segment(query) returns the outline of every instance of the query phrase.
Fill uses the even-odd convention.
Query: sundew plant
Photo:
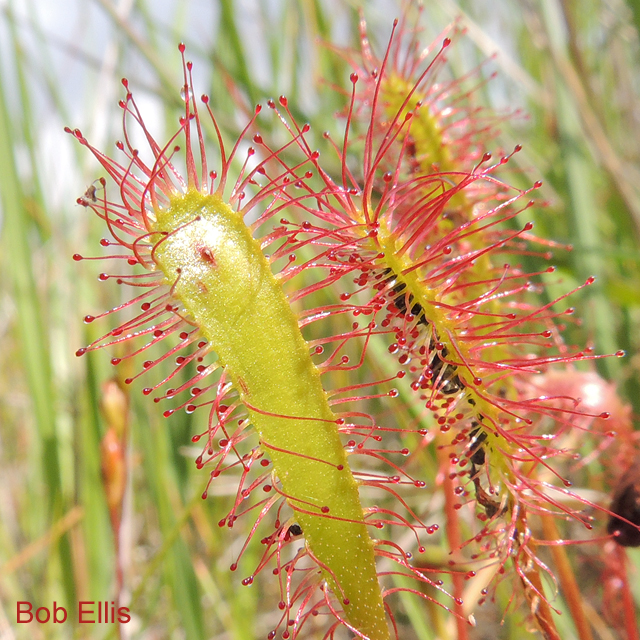
[[[538,106],[488,105],[507,70],[530,88],[538,81],[512,61],[469,53],[489,40],[462,16],[430,34],[428,10],[410,2],[394,8],[397,19],[344,14],[354,33],[348,43],[333,41],[324,7],[313,7],[320,36],[310,48],[321,62],[292,82],[274,72],[271,98],[253,80],[232,5],[223,3],[221,36],[240,57],[214,57],[212,91],[202,92],[189,44],[174,45],[182,75],[173,88],[166,73],[161,76],[171,106],[163,136],[133,78],[121,80],[120,136],[114,147],[94,142],[95,133],[66,126],[77,152],[87,150],[97,163],[74,212],[92,229],[101,221],[103,237],[72,254],[78,271],[93,271],[102,287],[84,300],[85,342],[74,354],[86,363],[94,409],[83,467],[88,481],[73,488],[64,456],[45,467],[49,484],[66,482],[47,504],[52,530],[5,565],[16,575],[44,544],[59,547],[60,589],[50,592],[69,607],[93,597],[131,614],[104,631],[105,637],[146,637],[154,626],[188,638],[223,633],[239,638],[477,638],[481,637],[638,638],[634,548],[640,545],[638,446],[626,390],[633,389],[633,364],[620,365],[636,346],[615,329],[626,317],[602,314],[606,291],[586,268],[607,266],[589,253],[589,218],[554,225],[565,180],[573,207],[585,202],[576,189],[581,163],[566,159],[566,174],[546,163],[546,148],[527,143]],[[582,66],[569,60],[555,22],[572,18],[544,6],[545,36],[557,76],[558,130],[572,136],[578,114],[586,140],[600,150],[609,187],[633,218],[638,198],[632,186],[615,172],[612,143],[602,141],[601,114],[586,99]],[[153,53],[117,11],[112,15],[153,65]],[[54,429],[43,442],[43,456],[59,451]],[[64,511],[62,496],[77,496],[77,506]],[[29,585],[20,602],[44,595]],[[139,507],[147,490],[157,506]],[[159,601],[169,615],[154,614]]]

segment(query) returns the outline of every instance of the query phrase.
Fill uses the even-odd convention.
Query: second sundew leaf
[[[528,370],[590,357],[587,353],[567,354],[543,355],[551,337],[561,344],[550,305],[536,307],[533,278],[542,274],[524,273],[520,265],[504,264],[505,255],[531,254],[550,259],[548,248],[559,245],[530,236],[531,223],[515,233],[507,225],[519,212],[513,205],[542,184],[538,182],[525,193],[502,182],[498,173],[514,154],[504,155],[491,167],[487,146],[498,137],[498,126],[505,118],[472,104],[470,97],[482,82],[479,66],[462,79],[440,80],[438,76],[446,62],[446,51],[460,31],[452,26],[438,51],[434,44],[423,48],[415,31],[403,24],[398,35],[393,31],[383,60],[375,59],[362,22],[362,60],[351,59],[363,81],[363,88],[354,89],[355,114],[359,105],[371,100],[375,108],[368,126],[384,142],[371,166],[378,172],[387,171],[382,181],[372,170],[367,181],[373,189],[386,181],[388,197],[374,214],[388,292],[401,313],[418,310],[418,323],[429,327],[428,342],[408,342],[422,346],[422,351],[396,344],[401,358],[423,357],[419,378],[413,385],[415,389],[430,389],[426,406],[441,413],[435,414],[446,433],[455,423],[470,435],[463,460],[470,459],[477,500],[489,516],[507,508],[495,490],[505,478],[508,484],[519,482],[513,462],[523,449],[530,467],[541,463],[534,427],[522,438],[516,436],[521,422],[533,424],[532,416],[555,415],[561,424],[564,419],[558,408],[522,396],[533,391],[526,381]],[[476,476],[481,463],[489,481],[490,491],[485,492]],[[476,88],[467,89],[464,84],[475,78]],[[407,49],[401,43],[410,33]],[[542,244],[544,251],[535,248],[534,241]],[[482,463],[495,450],[488,465]],[[553,273],[554,267],[547,267],[543,273]],[[514,505],[503,490],[502,497]]]
[[[168,209],[159,211],[154,229],[165,237],[155,252],[156,261],[169,283],[173,282],[173,294],[183,305],[213,349],[248,410],[252,422],[273,462],[275,471],[313,554],[326,568],[325,577],[335,593],[342,597],[350,623],[366,636],[378,640],[389,636],[375,568],[373,546],[365,525],[356,482],[349,469],[347,458],[337,430],[337,419],[330,408],[316,367],[311,360],[308,347],[300,332],[297,320],[257,241],[253,238],[241,215],[216,195],[205,195],[192,189],[184,196],[173,198]]]
[[[591,528],[590,519],[581,509],[565,505],[568,494],[579,504],[586,502],[570,486],[562,460],[571,444],[565,436],[578,421],[609,417],[606,411],[594,416],[580,399],[545,394],[536,385],[534,373],[545,373],[596,357],[590,349],[574,349],[562,343],[562,324],[574,311],[559,306],[572,291],[545,305],[536,300],[538,277],[555,269],[547,266],[542,273],[527,273],[519,263],[519,255],[536,253],[545,258],[551,242],[542,242],[544,253],[534,248],[530,222],[515,230],[510,221],[534,203],[526,199],[541,183],[522,191],[503,182],[500,175],[512,154],[502,156],[492,165],[485,144],[496,133],[486,126],[499,119],[479,118],[479,111],[468,107],[456,81],[438,86],[433,75],[451,41],[447,37],[437,52],[433,46],[422,49],[412,28],[404,24],[396,34],[396,21],[383,59],[375,58],[362,25],[362,57],[350,51],[345,54],[354,67],[352,97],[345,111],[347,129],[341,146],[333,144],[342,165],[341,181],[324,174],[326,196],[318,200],[316,216],[335,225],[341,217],[343,251],[332,251],[335,267],[357,273],[358,296],[353,302],[354,316],[369,313],[391,342],[388,348],[409,375],[417,404],[433,412],[439,431],[436,442],[451,452],[442,458],[441,469],[453,486],[446,498],[449,524],[466,503],[476,504],[470,541],[454,540],[452,550],[480,542],[481,553],[471,558],[499,564],[502,572],[509,563],[539,625],[555,638],[550,606],[542,589],[541,573],[550,571],[537,559],[536,516],[541,512],[555,512]],[[349,140],[365,140],[362,164],[354,162]],[[454,596],[463,591],[454,584]],[[344,301],[354,294],[343,292]]]

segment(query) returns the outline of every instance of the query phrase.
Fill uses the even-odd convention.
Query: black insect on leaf
[[[612,514],[609,520],[607,528],[608,533],[614,536],[614,540],[621,546],[630,547],[640,547],[640,463],[636,463],[623,474],[614,492],[610,510]]]

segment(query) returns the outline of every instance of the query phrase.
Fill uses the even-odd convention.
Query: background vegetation
[[[235,489],[232,483],[215,483],[206,502],[200,500],[208,474],[196,471],[190,436],[202,429],[181,411],[167,419],[133,386],[129,400],[104,384],[115,376],[106,351],[75,359],[74,352],[109,329],[83,324],[82,317],[121,303],[117,286],[99,285],[94,263],[75,264],[71,254],[100,255],[99,240],[105,229],[75,201],[100,173],[91,158],[62,131],[64,125],[78,126],[97,147],[110,151],[120,135],[119,77],[127,76],[157,140],[176,130],[182,80],[177,42],[186,42],[199,90],[207,93],[230,138],[239,126],[238,107],[283,94],[316,132],[339,127],[333,116],[344,100],[329,85],[345,86],[349,65],[321,42],[357,47],[358,3],[345,1],[221,0],[211,3],[183,0],[112,0],[45,2],[4,0],[0,5],[0,638],[115,638],[114,628],[91,625],[15,625],[15,603],[21,599],[48,606],[55,600],[71,609],[78,600],[115,600],[119,587],[135,616],[123,637],[252,640],[272,629],[277,612],[266,579],[244,589],[238,583],[257,561],[249,554],[236,575],[227,570],[245,537],[216,526]],[[430,41],[457,15],[468,28],[467,40],[450,54],[453,66],[463,72],[496,51],[497,57],[485,70],[500,72],[477,96],[500,111],[521,108],[529,115],[504,123],[502,141],[507,148],[523,142],[525,149],[517,158],[527,184],[542,176],[548,207],[535,213],[538,235],[574,245],[573,253],[557,252],[558,273],[549,281],[548,294],[567,289],[596,273],[599,282],[573,303],[585,321],[569,333],[576,343],[592,342],[601,354],[626,349],[628,358],[600,360],[598,368],[640,413],[640,40],[640,0],[443,0],[425,3],[425,41]],[[115,544],[101,467],[101,444],[110,429],[127,442],[128,481],[120,546],[124,581],[118,586]],[[445,610],[421,608],[407,601],[400,620],[420,640],[455,638]],[[508,594],[500,594],[473,637],[523,638],[523,612],[514,605],[499,626]],[[399,7],[389,1],[368,2],[366,13],[374,40],[381,51]],[[110,392],[130,404],[126,425],[117,426],[103,403]],[[617,638],[593,609],[591,620],[598,638]],[[558,623],[565,639],[577,637],[567,615]],[[586,584],[585,601],[600,599],[596,585]],[[390,420],[411,419],[401,407]],[[631,553],[636,569],[640,569],[640,555]]]

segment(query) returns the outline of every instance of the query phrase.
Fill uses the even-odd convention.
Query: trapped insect
[[[627,547],[640,547],[640,463],[636,463],[623,474],[614,492],[610,509],[613,514],[609,520],[607,528],[608,533],[613,535],[615,540],[619,545]]]

